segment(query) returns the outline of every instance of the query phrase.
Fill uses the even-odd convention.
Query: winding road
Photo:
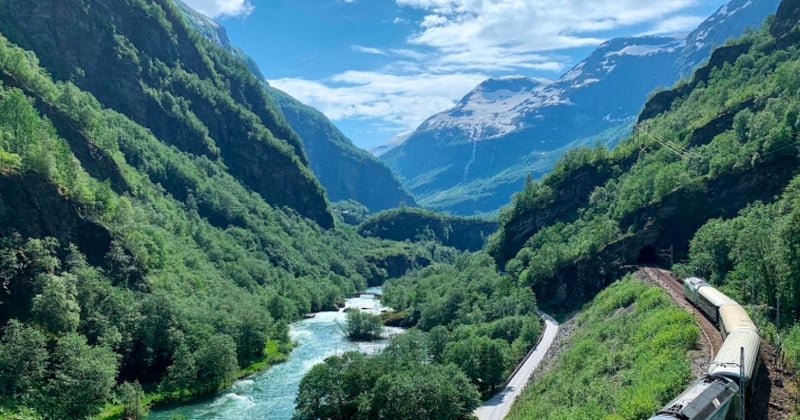
[[[559,326],[555,319],[546,314],[539,312],[545,323],[545,327],[540,340],[536,347],[529,353],[524,360],[511,375],[504,388],[489,400],[483,403],[474,413],[480,420],[502,420],[508,413],[514,401],[525,387],[532,373],[540,363],[557,336],[559,330]]]

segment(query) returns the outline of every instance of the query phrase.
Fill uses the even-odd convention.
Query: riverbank
[[[169,407],[158,407],[152,410],[149,419],[158,420],[167,420],[174,417],[191,418],[237,418],[260,419],[291,419],[300,381],[307,371],[330,356],[348,351],[357,351],[370,354],[380,351],[386,344],[386,340],[375,342],[351,342],[345,337],[344,326],[347,317],[343,308],[337,311],[318,312],[313,318],[303,319],[292,324],[289,333],[292,342],[296,344],[286,361],[235,382],[231,387],[203,400]],[[378,289],[368,289],[365,293],[347,300],[345,307],[359,309],[379,313],[383,308],[371,292]],[[401,330],[397,328],[387,328],[384,334],[389,335]]]
[[[263,358],[244,368],[238,370],[235,375],[235,379],[213,393],[195,393],[186,390],[170,392],[160,392],[146,393],[140,402],[144,406],[155,408],[163,408],[196,402],[208,398],[218,392],[231,387],[235,381],[241,380],[266,370],[287,360],[291,351],[295,346],[293,342],[282,342],[270,339],[266,344]],[[99,420],[113,420],[120,419],[124,410],[124,406],[121,402],[117,404],[108,404],[95,418]]]

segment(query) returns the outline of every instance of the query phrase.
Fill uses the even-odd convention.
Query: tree
[[[46,374],[48,353],[46,347],[46,337],[40,330],[23,324],[16,320],[12,320],[5,326],[0,344],[0,395],[24,400],[31,399]]]
[[[40,275],[38,281],[42,283],[42,292],[33,298],[32,314],[37,323],[52,333],[58,335],[76,331],[80,321],[80,308],[76,299],[75,277],[69,274],[61,276],[55,275]]]
[[[389,419],[458,419],[467,417],[479,404],[479,394],[462,372],[452,365],[423,364],[411,369],[384,375],[377,382],[371,393],[370,410],[368,418]]]
[[[179,391],[180,394],[194,386],[197,378],[197,369],[194,356],[185,344],[180,344],[173,357],[173,363],[167,369],[166,374],[162,383],[162,388],[167,391]]]
[[[137,420],[146,417],[148,413],[149,407],[143,400],[145,395],[138,381],[133,382],[135,383],[125,382],[119,386],[119,396],[123,406],[122,418],[128,420]]]
[[[44,411],[52,418],[82,418],[95,413],[111,395],[117,373],[117,359],[115,354],[108,348],[101,346],[89,346],[84,337],[75,333],[69,333],[60,338],[51,359],[53,374],[47,385],[48,404]]]
[[[477,387],[483,395],[489,395],[504,379],[504,374],[508,344],[501,340],[492,340],[487,337],[474,335],[464,339],[448,344],[444,353],[444,361],[458,366]]]
[[[195,353],[196,366],[198,367],[197,381],[201,389],[207,392],[212,392],[217,390],[220,386],[228,383],[234,379],[235,373],[238,368],[236,354],[236,345],[233,339],[229,336],[225,334],[218,334],[213,336],[199,349]]]
[[[383,328],[381,319],[379,315],[363,312],[357,309],[347,311],[347,319],[346,332],[348,337],[352,340],[372,340],[380,337]]]
[[[348,401],[344,389],[343,373],[346,369],[349,360],[352,356],[349,352],[341,356],[333,356],[326,359],[323,363],[316,365],[305,375],[301,381],[296,399],[295,419],[315,419],[319,418],[332,419],[349,419]]]

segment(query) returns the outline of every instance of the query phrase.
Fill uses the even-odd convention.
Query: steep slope
[[[497,223],[492,221],[463,217],[444,215],[425,210],[404,207],[381,212],[369,218],[359,225],[358,231],[362,236],[375,237],[397,241],[412,241],[429,237],[437,242],[457,249],[469,251],[479,251],[485,244],[486,238],[497,229]]]
[[[324,187],[331,201],[352,200],[358,201],[374,212],[403,205],[415,206],[414,200],[392,173],[383,163],[368,153],[358,148],[320,112],[313,108],[303,104],[286,93],[268,85],[258,65],[242,51],[231,44],[224,27],[195,11],[179,0],[174,0],[186,17],[189,24],[207,39],[245,61],[255,76],[262,81],[268,95],[273,99],[291,127],[299,134],[308,157],[311,169]]]
[[[455,250],[363,238],[351,228],[324,229],[329,212],[321,189],[305,166],[303,148],[263,95],[246,87],[261,85],[239,61],[189,32],[173,3],[98,0],[90,2],[0,2],[0,189],[0,418],[86,418],[120,395],[128,403],[142,388],[163,402],[216,391],[244,372],[282,359],[291,348],[287,324],[308,312],[334,307],[358,289],[454,254]],[[136,28],[138,48],[119,32],[111,41],[99,37],[94,45],[73,36],[118,31]],[[11,33],[29,46],[64,45],[57,52],[45,51],[47,61],[9,41],[5,34]],[[66,72],[86,87],[116,89],[99,93],[110,103],[130,111],[128,116],[71,82],[55,79]],[[235,141],[258,168],[235,168],[229,157],[236,155]],[[108,58],[97,55],[108,42],[117,43],[119,54]],[[70,17],[71,31],[50,26]],[[187,70],[193,64],[209,78],[204,80]],[[154,57],[174,57],[173,68]],[[42,31],[23,36],[29,25]],[[263,122],[286,137],[276,138]],[[163,83],[157,92],[146,81]],[[241,130],[254,130],[240,139]],[[86,67],[69,69],[78,62]]]
[[[260,86],[261,82],[254,77],[242,62],[202,39],[186,26],[181,13],[171,1],[144,2],[136,0],[83,2],[78,0],[25,2],[2,0],[0,6],[4,11],[0,16],[0,24],[11,41],[35,53],[56,80],[69,80],[95,95],[102,104],[127,115],[162,139],[189,153],[224,162],[234,176],[273,204],[290,207],[326,228],[332,227],[333,221],[324,193],[309,169],[300,139],[291,129]],[[142,27],[152,28],[143,32]]]
[[[655,37],[620,38],[605,42],[591,55],[557,80],[552,82],[521,77],[509,77],[487,80],[467,95],[452,109],[429,118],[401,145],[380,156],[399,176],[421,205],[463,214],[491,212],[508,202],[510,192],[519,188],[528,173],[537,178],[549,171],[558,156],[575,146],[599,143],[612,145],[628,134],[636,115],[653,89],[671,85],[707,57],[714,44],[732,36],[738,36],[749,26],[758,26],[777,6],[778,0],[747,1],[735,0],[714,14],[686,39]]]
[[[327,191],[329,199],[333,201],[350,200],[358,201],[374,212],[403,205],[416,206],[415,201],[385,164],[367,152],[357,147],[320,112],[313,108],[303,104],[284,92],[272,87],[267,87],[267,91],[283,113],[287,121],[301,137],[308,156],[311,168]]]
[[[490,250],[498,262],[533,287],[540,301],[556,305],[566,302],[582,302],[624,272],[629,264],[664,262],[663,251],[669,249],[671,258],[678,261],[687,255],[690,240],[709,219],[732,217],[755,202],[770,203],[783,193],[789,204],[795,193],[800,165],[798,143],[800,98],[798,92],[797,14],[788,13],[784,4],[772,25],[714,52],[708,64],[697,71],[693,80],[654,97],[645,109],[661,110],[642,117],[635,133],[610,153],[602,149],[576,151],[567,155],[541,183],[532,181],[515,197],[513,205],[501,212],[499,233],[490,240]]]

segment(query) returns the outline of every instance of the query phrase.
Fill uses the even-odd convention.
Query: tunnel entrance
[[[637,264],[648,265],[653,265],[658,264],[658,254],[655,246],[651,245],[647,245],[639,251],[638,257],[636,261]]]

